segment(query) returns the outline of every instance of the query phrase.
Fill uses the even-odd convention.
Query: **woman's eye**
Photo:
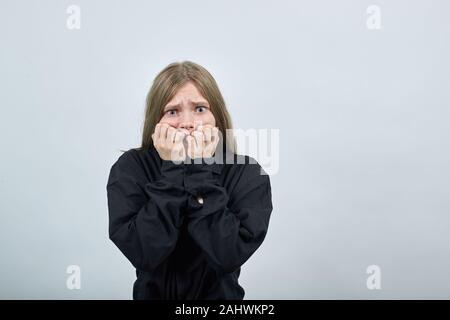
[[[171,109],[171,110],[166,111],[166,115],[167,114],[171,116],[172,115],[176,115],[176,110],[175,109]]]
[[[202,112],[206,111],[206,107],[202,106],[197,106],[196,110],[200,112]]]

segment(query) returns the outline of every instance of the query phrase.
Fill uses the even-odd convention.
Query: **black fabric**
[[[251,157],[231,154],[232,164],[224,162],[231,155],[224,153],[216,163],[208,164],[207,159],[199,163],[187,163],[177,164],[160,158],[154,146],[146,150],[131,149],[122,154],[111,168],[107,185],[109,217],[109,237],[135,267],[137,278],[133,287],[133,299],[244,299],[245,292],[238,282],[241,267],[262,243],[267,233],[272,207],[270,177],[264,173],[260,165]],[[203,198],[203,203],[198,202],[198,197]]]

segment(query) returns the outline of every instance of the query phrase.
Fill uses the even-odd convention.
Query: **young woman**
[[[241,267],[262,243],[267,233],[272,207],[270,180],[256,160],[248,156],[237,155],[235,142],[231,133],[232,125],[224,100],[214,79],[206,69],[192,62],[171,63],[157,75],[147,96],[146,112],[141,147],[126,151],[112,166],[107,185],[109,216],[109,237],[135,267],[137,277],[133,289],[133,299],[243,299],[245,292],[238,282]]]

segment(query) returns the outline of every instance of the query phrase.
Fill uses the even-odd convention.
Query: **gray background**
[[[448,1],[153,1],[0,1],[0,146],[2,156],[0,170],[0,299],[130,299],[135,276],[133,267],[107,237],[106,183],[110,168],[120,154],[119,149],[139,146],[146,94],[157,72],[173,61],[192,60],[210,70],[220,86],[236,128],[280,128],[280,172],[271,176],[274,208],[268,234],[262,246],[243,267],[240,282],[246,291],[245,299],[309,299],[450,298],[450,178],[449,120],[450,92],[450,5]],[[366,289],[366,267],[373,264],[381,267],[382,290]],[[66,289],[66,267],[72,264],[81,266],[81,290]],[[67,7],[73,3],[81,7],[81,30],[66,29]],[[368,30],[366,8],[374,4],[381,7],[381,30]]]

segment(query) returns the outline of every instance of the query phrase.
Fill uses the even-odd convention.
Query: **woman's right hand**
[[[163,160],[171,160],[174,162],[180,162],[185,160],[186,156],[186,152],[183,143],[186,133],[171,126],[166,123],[159,123],[155,126],[155,130],[152,136],[153,144],[159,155]]]

